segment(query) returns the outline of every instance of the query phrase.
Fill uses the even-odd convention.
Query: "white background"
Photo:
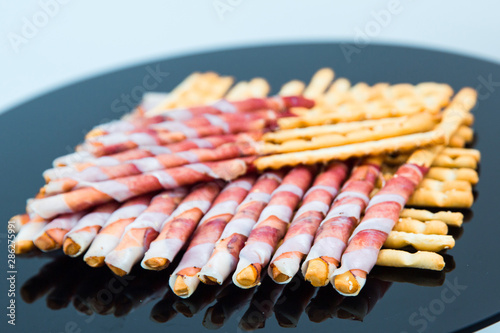
[[[185,0],[181,1],[163,0],[138,1],[56,0],[32,0],[14,1],[0,0],[0,113],[23,101],[71,82],[136,63],[190,52],[252,44],[256,45],[277,42],[305,41],[352,40],[358,39],[361,31],[370,32],[369,41],[416,46],[462,53],[500,62],[500,25],[499,21],[500,3],[493,1],[412,1],[396,0],[396,11],[379,24],[376,19],[377,13],[392,8],[394,0],[369,1],[342,1],[320,0],[297,1],[283,0],[266,1],[262,0]],[[217,11],[215,4],[226,4],[225,12]]]

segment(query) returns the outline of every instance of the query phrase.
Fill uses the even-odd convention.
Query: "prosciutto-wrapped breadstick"
[[[186,187],[163,192],[155,196],[151,201],[149,207],[130,224],[126,227],[119,243],[111,252],[106,255],[105,262],[115,274],[122,276],[129,273],[133,265],[142,259],[151,242],[157,237],[161,225],[167,219],[187,193]]]
[[[278,187],[282,180],[283,172],[278,171],[274,172],[267,172],[260,176],[245,199],[240,205],[236,213],[226,226],[216,245],[211,257],[201,270],[198,275],[201,281],[208,284],[216,283],[221,285],[236,267],[238,260],[239,254],[245,243],[252,229],[259,217],[271,198],[272,192]]]
[[[411,163],[407,163],[400,167],[393,178],[389,180],[381,190],[370,200],[363,219],[351,235],[348,245],[341,259],[341,267],[333,273],[331,280],[335,287],[342,295],[349,296],[357,295],[366,281],[366,276],[375,264],[379,251],[393,227],[398,220],[400,212],[427,170],[426,166],[421,166]]]
[[[35,236],[34,243],[40,250],[45,251],[50,251],[58,249],[62,247],[63,243],[64,237],[77,223],[86,213],[86,211],[80,211],[80,212],[64,214],[59,216],[48,223],[44,227],[39,233]]]
[[[272,259],[268,269],[269,276],[277,283],[288,283],[299,270],[301,261],[309,252],[317,229],[320,223],[324,218],[331,204],[348,172],[348,168],[346,164],[341,162],[332,162],[325,171],[318,176],[312,186],[305,195],[301,206],[297,212],[285,236],[283,243],[277,250]]]
[[[349,243],[341,259],[341,267],[332,274],[331,282],[340,293],[347,296],[356,296],[366,282],[366,277],[375,264],[380,250],[398,219],[401,211],[411,195],[429,169],[434,159],[442,150],[444,146],[435,146],[430,148],[417,150],[410,157],[407,163],[401,166],[396,173],[370,201],[366,210],[364,218],[354,231],[350,238]],[[477,95],[475,91],[469,88],[464,88],[459,92],[450,105],[443,113],[443,119],[435,131],[443,133],[446,144],[461,124],[465,116],[474,106]]]
[[[172,122],[157,124],[154,128],[143,130],[139,132],[134,132],[116,133],[94,138],[85,142],[81,145],[77,147],[77,151],[86,151],[95,156],[100,156],[112,154],[131,149],[144,145],[164,145],[182,141],[188,138],[198,138],[216,135],[247,132],[261,130],[275,124],[278,115],[272,111],[267,111],[259,113],[244,114],[234,115],[229,121],[211,118],[205,121],[210,124],[187,124],[180,122]]]
[[[50,218],[60,214],[84,210],[113,200],[124,201],[135,196],[163,189],[170,189],[203,181],[218,179],[230,180],[246,173],[255,157],[246,158],[234,159],[215,162],[199,163],[158,171],[96,183],[89,183],[87,187],[69,192],[35,200],[31,204],[32,211],[45,218]]]
[[[84,187],[87,182],[98,182],[118,178],[136,175],[146,172],[150,172],[160,170],[186,165],[191,163],[217,161],[240,157],[244,156],[255,155],[256,151],[252,143],[239,142],[226,144],[214,149],[195,149],[183,152],[168,154],[162,154],[152,157],[129,161],[126,163],[113,166],[97,167],[88,168],[81,172],[77,172],[70,176],[52,181],[44,186],[44,193],[50,195],[67,192],[73,189]]]
[[[81,218],[77,223],[65,236],[63,244],[63,250],[65,254],[74,257],[78,256],[85,252],[88,248],[101,228],[115,211],[119,206],[119,202],[113,201],[97,207],[92,211]]]
[[[153,157],[162,154],[170,154],[187,151],[193,149],[213,149],[227,143],[242,142],[253,142],[259,139],[263,134],[259,132],[246,132],[248,133],[229,134],[189,139],[176,143],[162,146],[143,146],[115,154],[99,157],[90,157],[84,162],[72,163],[66,159],[70,159],[70,155],[62,156],[58,162],[53,162],[58,166],[52,169],[49,169],[44,172],[44,177],[46,182],[57,179],[70,176],[77,172],[82,171],[90,167],[97,166],[115,166],[132,160],[136,160],[149,157]]]
[[[199,283],[198,274],[203,266],[207,263],[218,240],[227,224],[235,214],[239,205],[245,198],[252,187],[256,177],[252,175],[250,176],[244,176],[228,184],[214,202],[212,207],[203,218],[198,225],[189,245],[179,264],[171,276],[169,282],[171,288],[177,295],[183,298],[189,297],[196,289]]]
[[[339,263],[342,253],[346,246],[349,236],[359,220],[361,214],[366,206],[369,199],[369,195],[374,187],[380,171],[381,159],[366,159],[355,168],[331,207],[327,215],[321,223],[319,228],[316,233],[314,243],[309,252],[302,266],[302,271],[306,280],[316,287],[328,285],[328,278]]]
[[[233,283],[242,288],[250,288],[256,286],[260,281],[261,271],[268,263],[278,243],[284,235],[287,229],[295,209],[312,180],[314,169],[310,167],[303,166],[299,166],[292,169],[283,180],[282,184],[273,192],[272,197],[268,205],[263,211],[249,236],[244,248],[240,252],[238,265],[233,276]]]
[[[149,206],[152,196],[151,194],[147,194],[131,199],[124,204],[116,211],[111,215],[94,239],[90,247],[84,257],[85,262],[90,266],[95,267],[99,267],[104,265],[105,256],[115,248],[119,241],[126,227],[130,224]]]
[[[12,224],[14,225],[14,229],[13,229],[17,234],[21,229],[22,227],[30,221],[30,219],[29,214],[25,213],[26,214],[19,214],[14,216],[10,219],[8,223],[9,225]]]
[[[160,233],[150,245],[149,250],[146,252],[141,264],[143,268],[153,270],[161,270],[166,268],[172,262],[179,251],[190,237],[199,221],[212,205],[212,203],[220,191],[222,186],[221,182],[208,182],[194,187],[191,191],[170,216],[162,225]]]
[[[33,214],[28,222],[24,225],[16,236],[14,241],[15,245],[15,254],[22,254],[27,253],[34,249],[35,246],[33,242],[36,236],[41,232],[43,228],[47,225],[48,221],[35,214]]]

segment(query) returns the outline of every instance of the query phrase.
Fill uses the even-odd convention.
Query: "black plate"
[[[3,221],[24,209],[25,199],[34,194],[43,183],[41,175],[55,157],[68,153],[82,139],[84,134],[97,123],[117,118],[130,109],[125,99],[137,103],[143,90],[168,91],[193,71],[213,70],[243,80],[258,76],[267,78],[275,91],[285,82],[291,79],[308,80],[317,69],[326,66],[334,68],[337,75],[347,77],[353,82],[364,81],[370,84],[383,81],[391,83],[433,81],[450,83],[455,89],[465,86],[479,88],[480,96],[479,106],[475,109],[477,138],[476,147],[482,151],[481,180],[476,189],[479,195],[462,230],[455,230],[456,234],[463,233],[447,259],[451,268],[453,260],[457,266],[445,275],[401,270],[377,270],[381,279],[402,279],[412,283],[395,282],[390,284],[377,279],[372,280],[363,297],[347,300],[337,314],[341,317],[351,317],[354,313],[361,321],[332,318],[319,323],[311,322],[304,312],[298,324],[299,331],[378,331],[435,332],[478,329],[500,319],[500,268],[498,264],[500,227],[498,209],[499,196],[498,185],[498,125],[500,121],[500,66],[489,62],[452,54],[404,47],[369,45],[351,54],[348,62],[339,43],[324,44],[298,44],[247,48],[206,53],[147,63],[76,83],[32,100],[0,116],[0,174],[2,178],[0,195]],[[51,269],[54,273],[45,279],[53,279],[59,287],[50,297],[28,304],[20,298],[20,292],[32,297],[33,287],[20,288],[55,256],[42,255],[29,258],[18,257],[16,264],[16,332],[106,332],[124,329],[131,332],[172,330],[183,331],[206,330],[202,324],[205,308],[191,318],[180,315],[161,325],[149,318],[153,307],[167,315],[169,300],[158,303],[164,294],[161,290],[167,282],[167,273],[142,272],[136,268],[133,281],[120,282],[107,273],[105,269],[95,271],[82,265],[80,259],[58,259]],[[66,298],[78,288],[78,293],[88,292],[94,281],[99,282],[93,292],[107,305],[110,298],[118,299],[123,313],[132,306],[131,299],[142,302],[150,291],[157,290],[158,298],[147,304],[134,304],[135,309],[127,316],[120,317],[95,315],[90,317],[77,312],[72,304],[58,311],[49,309],[46,303],[53,307],[64,307]],[[283,331],[276,318],[283,324],[300,315],[301,301],[311,296],[314,289],[294,284],[282,293],[287,302],[279,301],[271,318],[267,319],[264,330]],[[323,289],[308,309],[315,319],[336,310],[332,305],[338,300],[331,290]],[[251,318],[258,320],[269,304],[266,298],[275,295],[268,280],[258,292]],[[237,308],[237,300],[250,296],[229,286],[225,291],[230,297],[221,298],[217,307]],[[223,331],[236,331],[248,304],[234,313],[223,327]],[[183,304],[185,309],[195,309],[214,291],[204,287],[190,304]],[[6,313],[8,287],[2,277],[2,307]],[[3,233],[2,251],[6,252],[7,240]],[[45,286],[42,279],[35,283],[39,290]],[[150,72],[157,70],[162,73],[155,79]],[[2,327],[8,326],[3,313]],[[129,285],[122,291],[122,283]],[[414,283],[435,285],[421,286]]]

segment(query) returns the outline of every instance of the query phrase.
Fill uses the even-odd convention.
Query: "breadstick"
[[[445,192],[440,192],[431,190],[424,188],[418,188],[413,194],[408,201],[408,205],[420,206],[424,206],[458,208],[468,208],[472,206],[474,198],[472,191],[461,191],[453,189]]]
[[[394,227],[392,231],[400,231],[409,233],[428,234],[447,235],[448,231],[447,224],[441,221],[434,220],[423,222],[414,219],[408,218],[400,218]]]
[[[478,163],[480,161],[481,157],[480,151],[476,149],[464,148],[454,148],[446,147],[448,148],[444,148],[441,154],[454,158],[465,156],[471,157],[475,159]]]
[[[398,231],[391,231],[388,236],[384,244],[384,247],[396,249],[402,248],[406,246],[410,245],[417,250],[425,251],[438,252],[445,249],[449,249],[454,247],[455,241],[453,237],[448,235],[436,235],[420,234],[410,233]]]
[[[255,162],[255,166],[260,170],[268,168],[278,169],[284,166],[292,166],[300,164],[312,164],[321,162],[325,162],[336,159],[343,160],[353,157],[358,157],[366,155],[377,155],[402,150],[411,150],[417,147],[426,146],[432,144],[439,144],[444,142],[444,135],[435,131],[429,132],[405,135],[393,138],[382,139],[377,141],[357,143],[336,147],[319,149],[315,150],[280,154],[267,156],[258,158]]]
[[[270,87],[268,83],[265,79],[261,78],[255,78],[250,81],[248,86],[249,88],[249,92],[251,97],[258,98],[266,97],[270,91]]]
[[[426,177],[428,178],[443,181],[463,180],[468,182],[474,185],[480,180],[478,174],[475,170],[468,168],[462,168],[452,169],[440,167],[431,167]]]
[[[304,92],[304,97],[313,99],[318,97],[324,93],[326,89],[330,84],[334,77],[334,73],[332,69],[328,68],[322,68],[315,73],[312,78],[311,81],[307,87]]]
[[[447,225],[460,227],[463,222],[463,214],[459,212],[444,211],[436,212],[438,213],[433,213],[429,211],[420,209],[407,208],[402,210],[400,217],[405,218],[410,218],[422,221],[439,220],[445,222]]]
[[[422,122],[432,122],[436,119],[427,113],[416,115],[392,118],[388,118],[373,120],[368,120],[342,123],[331,125],[312,126],[303,128],[287,129],[268,133],[263,136],[263,140],[279,143],[294,139],[311,139],[321,135],[334,134],[339,134],[357,131],[365,129],[378,129],[382,126],[402,126],[415,120],[420,120]]]
[[[415,133],[429,131],[434,127],[433,117],[429,114],[425,113],[421,113],[416,117],[412,117],[406,121],[400,122],[396,124],[392,123],[381,124],[377,126],[362,128],[355,131],[351,131],[343,134],[334,133],[323,135],[317,135],[305,140],[298,139],[286,141],[281,144],[265,144],[261,151],[266,154],[273,153],[281,153],[333,147],[360,142],[365,142]]]
[[[231,88],[225,97],[225,99],[226,99],[230,101],[243,99],[251,97],[250,96],[250,90],[249,83],[246,81],[241,81]]]
[[[477,160],[472,156],[467,156],[467,155],[455,157],[453,158],[447,155],[441,154],[437,156],[432,165],[437,167],[454,168],[464,168],[477,169]]]
[[[301,95],[302,95],[305,88],[305,84],[301,81],[296,80],[292,80],[284,84],[281,88],[278,94],[278,95],[282,96]]]
[[[441,181],[428,178],[424,178],[417,188],[417,189],[421,189],[420,188],[438,192],[445,192],[453,190],[460,191],[465,191],[472,192],[472,185],[467,181],[461,180]]]
[[[389,249],[384,249],[379,252],[376,264],[380,266],[397,267],[405,267],[416,268],[440,271],[444,269],[445,263],[443,257],[437,253],[424,251],[419,251],[415,253],[410,253],[405,251]]]

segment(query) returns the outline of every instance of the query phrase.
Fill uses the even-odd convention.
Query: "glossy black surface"
[[[480,89],[480,100],[475,112],[476,146],[482,153],[481,180],[476,189],[478,197],[462,230],[454,230],[455,235],[461,234],[454,249],[447,254],[448,271],[443,273],[377,268],[360,297],[343,300],[329,287],[318,291],[297,280],[283,289],[267,279],[256,292],[239,290],[230,285],[224,288],[202,287],[191,300],[181,301],[166,292],[167,273],[146,272],[136,268],[132,274],[133,279],[118,280],[105,269],[94,270],[82,264],[81,260],[47,255],[18,256],[16,263],[16,327],[6,324],[7,289],[5,274],[1,280],[1,327],[18,332],[111,332],[121,330],[129,332],[151,332],[171,330],[178,332],[205,331],[205,327],[218,328],[223,332],[232,332],[266,325],[261,331],[285,332],[290,330],[279,326],[298,327],[292,331],[345,331],[442,332],[477,329],[500,319],[500,264],[500,241],[498,164],[500,111],[500,66],[489,62],[445,53],[401,47],[370,45],[352,54],[349,63],[338,44],[300,44],[228,50],[152,62],[101,76],[71,85],[30,101],[0,116],[0,161],[2,221],[23,210],[25,201],[43,185],[41,174],[55,157],[68,153],[82,139],[84,134],[97,123],[120,117],[128,108],[122,94],[133,95],[130,102],[137,102],[144,87],[157,91],[168,91],[193,71],[213,70],[243,80],[258,76],[268,79],[275,92],[285,82],[291,79],[308,80],[315,71],[324,66],[334,67],[337,75],[347,77],[353,82],[365,81],[370,84],[383,81],[391,83],[433,81],[450,83],[455,89],[470,86]],[[1,237],[4,273],[7,269],[7,240],[4,232]],[[170,73],[149,80],[144,84],[145,77],[155,70]],[[212,300],[219,292],[217,302]]]

